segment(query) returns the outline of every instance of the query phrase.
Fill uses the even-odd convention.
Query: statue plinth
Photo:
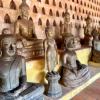
[[[29,61],[39,57],[43,57],[44,55],[43,42],[43,40],[41,39],[34,39],[36,40],[32,41],[32,45],[28,46],[24,46],[23,48],[17,50],[18,54],[19,55],[23,56],[26,60],[27,61]]]
[[[46,94],[47,96],[55,98],[60,97],[62,94],[62,90],[60,84],[58,82],[60,78],[60,75],[56,72],[48,72],[46,77],[48,81],[48,86]]]

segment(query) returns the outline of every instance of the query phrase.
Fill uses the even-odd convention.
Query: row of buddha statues
[[[20,15],[18,15],[22,18],[20,18],[15,22],[14,27],[14,32],[11,33],[14,33],[16,35],[18,43],[17,41],[17,48],[18,50],[17,49],[18,54],[24,56],[26,60],[30,60],[37,57],[43,57],[44,55],[43,43],[43,39],[38,39],[36,35],[35,28],[35,26],[32,20],[28,20],[29,14],[29,7],[27,3],[26,4],[26,0],[22,0],[22,2],[20,6],[19,5],[19,9]],[[64,49],[64,38],[70,36],[74,39],[72,39],[73,41],[71,42],[74,42],[75,49],[77,49],[82,48],[80,47],[84,45],[87,46],[92,46],[93,44],[93,40],[96,38],[94,37],[99,37],[97,30],[92,28],[91,25],[91,21],[92,21],[89,15],[89,13],[86,19],[86,26],[84,30],[84,39],[82,39],[78,36],[74,36],[71,32],[71,28],[70,15],[68,11],[68,9],[66,9],[64,15],[64,24],[62,26],[61,33],[59,34],[54,32],[57,32],[53,30],[51,30],[54,35],[54,36],[57,46],[58,49]],[[45,32],[46,37],[47,37],[46,32],[46,30],[44,30]],[[58,34],[57,38],[56,36],[55,38],[55,34],[57,35]],[[51,25],[50,27],[52,27]],[[55,30],[57,30],[56,28]],[[96,39],[97,42],[97,38]]]
[[[3,29],[2,34],[0,37],[0,51],[1,49],[0,56],[0,99],[5,100],[43,100],[44,98],[43,92],[44,94],[44,91],[46,95],[55,98],[61,97],[62,93],[62,91],[61,84],[67,87],[74,88],[81,85],[87,81],[90,78],[91,74],[87,65],[83,64],[81,64],[76,55],[75,50],[80,48],[80,50],[82,46],[80,42],[80,38],[71,34],[70,19],[70,15],[66,9],[64,20],[63,31],[63,33],[60,44],[63,51],[62,57],[61,58],[59,62],[58,60],[58,56],[60,55],[58,49],[57,42],[59,42],[60,41],[55,41],[54,36],[53,30],[52,26],[48,26],[45,28],[46,38],[45,40],[37,39],[36,37],[34,29],[34,24],[29,21],[28,18],[28,10],[29,8],[27,4],[26,5],[26,0],[22,0],[22,3],[19,8],[20,8],[21,14],[21,19],[17,21],[16,20],[15,29],[15,33],[13,34],[10,29],[7,28]],[[40,50],[38,54],[37,53],[38,57],[41,50],[42,51],[44,59],[45,59],[45,68],[47,68],[46,78],[48,82],[47,86],[46,88],[44,84],[30,83],[26,81],[26,61],[29,60],[34,60],[34,50],[37,50],[36,51]],[[96,34],[98,33],[92,35],[92,31],[91,24],[90,26],[91,20],[89,16],[87,18],[87,23],[85,36],[83,40],[82,41],[83,44],[87,46],[91,46],[93,50],[92,55],[92,60],[96,62],[99,59],[100,52],[99,43],[99,34]],[[60,65],[62,69],[62,73],[56,72],[54,69],[58,63],[61,62],[61,64]],[[96,61],[93,59],[97,59]],[[60,79],[60,84],[59,82]]]
[[[44,96],[43,93],[45,92],[46,95],[50,97],[56,98],[61,97],[62,93],[62,91],[61,84],[65,86],[70,88],[74,88],[80,86],[90,78],[90,72],[88,66],[80,63],[81,62],[77,59],[76,54],[74,48],[74,44],[73,46],[69,44],[73,44],[72,42],[73,38],[70,36],[71,37],[66,37],[64,43],[65,47],[63,55],[61,61],[62,70],[63,70],[61,75],[57,72],[54,69],[59,62],[58,59],[58,52],[56,43],[54,39],[53,40],[53,35],[51,31],[49,30],[52,30],[52,27],[47,28],[47,37],[44,41],[45,62],[45,67],[46,67],[48,72],[46,74],[46,76],[45,76],[48,81],[48,83],[46,87],[44,88],[43,84],[34,83],[30,83],[26,81],[26,63],[25,58],[20,55],[17,54],[17,39],[15,35],[11,34],[3,34],[1,38],[1,48],[0,67],[0,98],[3,100],[44,100]],[[4,32],[5,33],[10,31],[9,29],[5,29]],[[59,84],[59,80],[61,81]]]

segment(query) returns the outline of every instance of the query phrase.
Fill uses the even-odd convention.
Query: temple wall
[[[83,29],[86,23],[85,22],[85,18],[86,18],[88,13],[90,13],[92,20],[92,25],[93,27],[97,27],[99,26],[98,23],[100,20],[100,1],[98,0],[90,0],[92,1],[84,0],[27,0],[27,4],[29,5],[30,9],[30,16],[28,17],[32,17],[33,21],[35,25],[35,30],[38,37],[39,38],[45,38],[44,30],[46,25],[47,25],[47,22],[49,22],[49,24],[54,26],[54,28],[56,23],[56,26],[60,26],[60,23],[64,24],[63,23],[63,14],[65,10],[65,8],[69,8],[68,9],[71,15],[72,31],[73,34],[76,35],[81,35],[82,32],[83,34]],[[8,14],[10,18],[12,23],[14,23],[16,21],[19,14],[19,13],[18,9],[20,4],[21,4],[21,0],[12,0],[15,2],[17,10],[10,9],[10,4],[11,0],[4,0],[0,0],[0,2],[2,1],[3,5],[3,9],[1,6],[0,9],[0,34],[2,29],[2,28],[10,26],[4,24],[4,18],[6,14]],[[45,13],[44,15],[42,10],[44,7]],[[39,20],[41,20],[42,24],[39,23]],[[53,5],[53,1],[55,1],[55,5]],[[46,2],[49,2],[49,4],[44,3]],[[50,9],[52,13],[51,15],[50,13]],[[81,28],[78,27],[80,26]],[[58,11],[58,15],[57,13]],[[37,9],[34,9],[35,8]]]

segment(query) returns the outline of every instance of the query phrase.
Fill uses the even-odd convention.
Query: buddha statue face
[[[22,0],[22,3],[19,7],[21,16],[23,17],[21,18],[28,18],[29,14],[28,9],[29,11],[29,6],[27,5],[26,0]]]
[[[74,49],[75,45],[74,47],[75,42],[74,44],[75,41],[73,37],[69,37],[65,39],[65,46],[67,50],[74,50]]]
[[[48,38],[54,38],[54,31],[52,27],[50,26],[46,28],[47,39]]]
[[[1,46],[2,50],[1,48],[2,52],[2,57],[11,57],[15,55],[16,53],[16,39],[11,35],[5,35],[1,41]]]

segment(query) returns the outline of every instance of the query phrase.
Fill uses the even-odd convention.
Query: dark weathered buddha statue
[[[80,85],[81,85],[88,80],[90,76],[90,72],[89,71],[88,66],[85,65],[80,63],[77,59],[76,54],[74,50],[74,45],[71,39],[69,38],[70,39],[66,39],[65,42],[65,47],[66,47],[65,51],[63,55],[62,64],[63,68],[62,66],[63,72],[62,71],[62,76],[61,80],[62,78],[62,83],[64,86],[71,87],[76,87]]]
[[[31,21],[33,20],[29,20],[29,7],[27,3],[26,4],[26,0],[22,0],[22,3],[19,7],[19,8],[21,19],[18,19],[15,24],[15,33],[17,38],[19,42],[22,42],[22,47],[24,48],[20,50],[22,51],[18,50],[21,51],[18,53],[23,55],[22,56],[26,57],[24,58],[29,60],[31,59],[35,57],[33,56],[43,55],[41,54],[41,50],[43,46],[42,42],[44,42],[40,39],[37,39],[37,37],[35,33],[35,27],[33,22]],[[20,49],[20,47],[18,44],[18,48]],[[38,51],[38,55],[37,54]]]
[[[6,34],[7,35],[2,35],[1,45],[1,49],[0,66],[0,100],[43,100],[43,94],[44,90],[43,86],[42,86],[38,84],[27,83],[26,80],[26,66],[25,59],[23,57],[16,54],[16,38],[14,36]],[[7,30],[6,31],[7,33]]]
[[[77,49],[81,47],[81,44],[80,44],[80,38],[78,37],[73,36],[71,32],[70,14],[69,13],[67,8],[65,12],[65,16],[64,16],[64,24],[63,24],[63,28],[62,28],[62,36],[63,36],[63,40],[65,40],[66,38],[71,37],[73,38],[74,42],[76,42],[74,43],[75,47]],[[75,43],[77,43],[75,44]]]
[[[86,19],[86,25],[84,31],[84,38],[83,42],[84,40],[83,44],[88,46],[92,46],[92,42],[93,38],[92,33],[92,28],[91,23],[92,21],[89,14],[88,15]]]
[[[91,59],[93,62],[100,63],[100,41],[99,34],[95,34],[95,36],[93,40],[93,41],[92,54]]]

